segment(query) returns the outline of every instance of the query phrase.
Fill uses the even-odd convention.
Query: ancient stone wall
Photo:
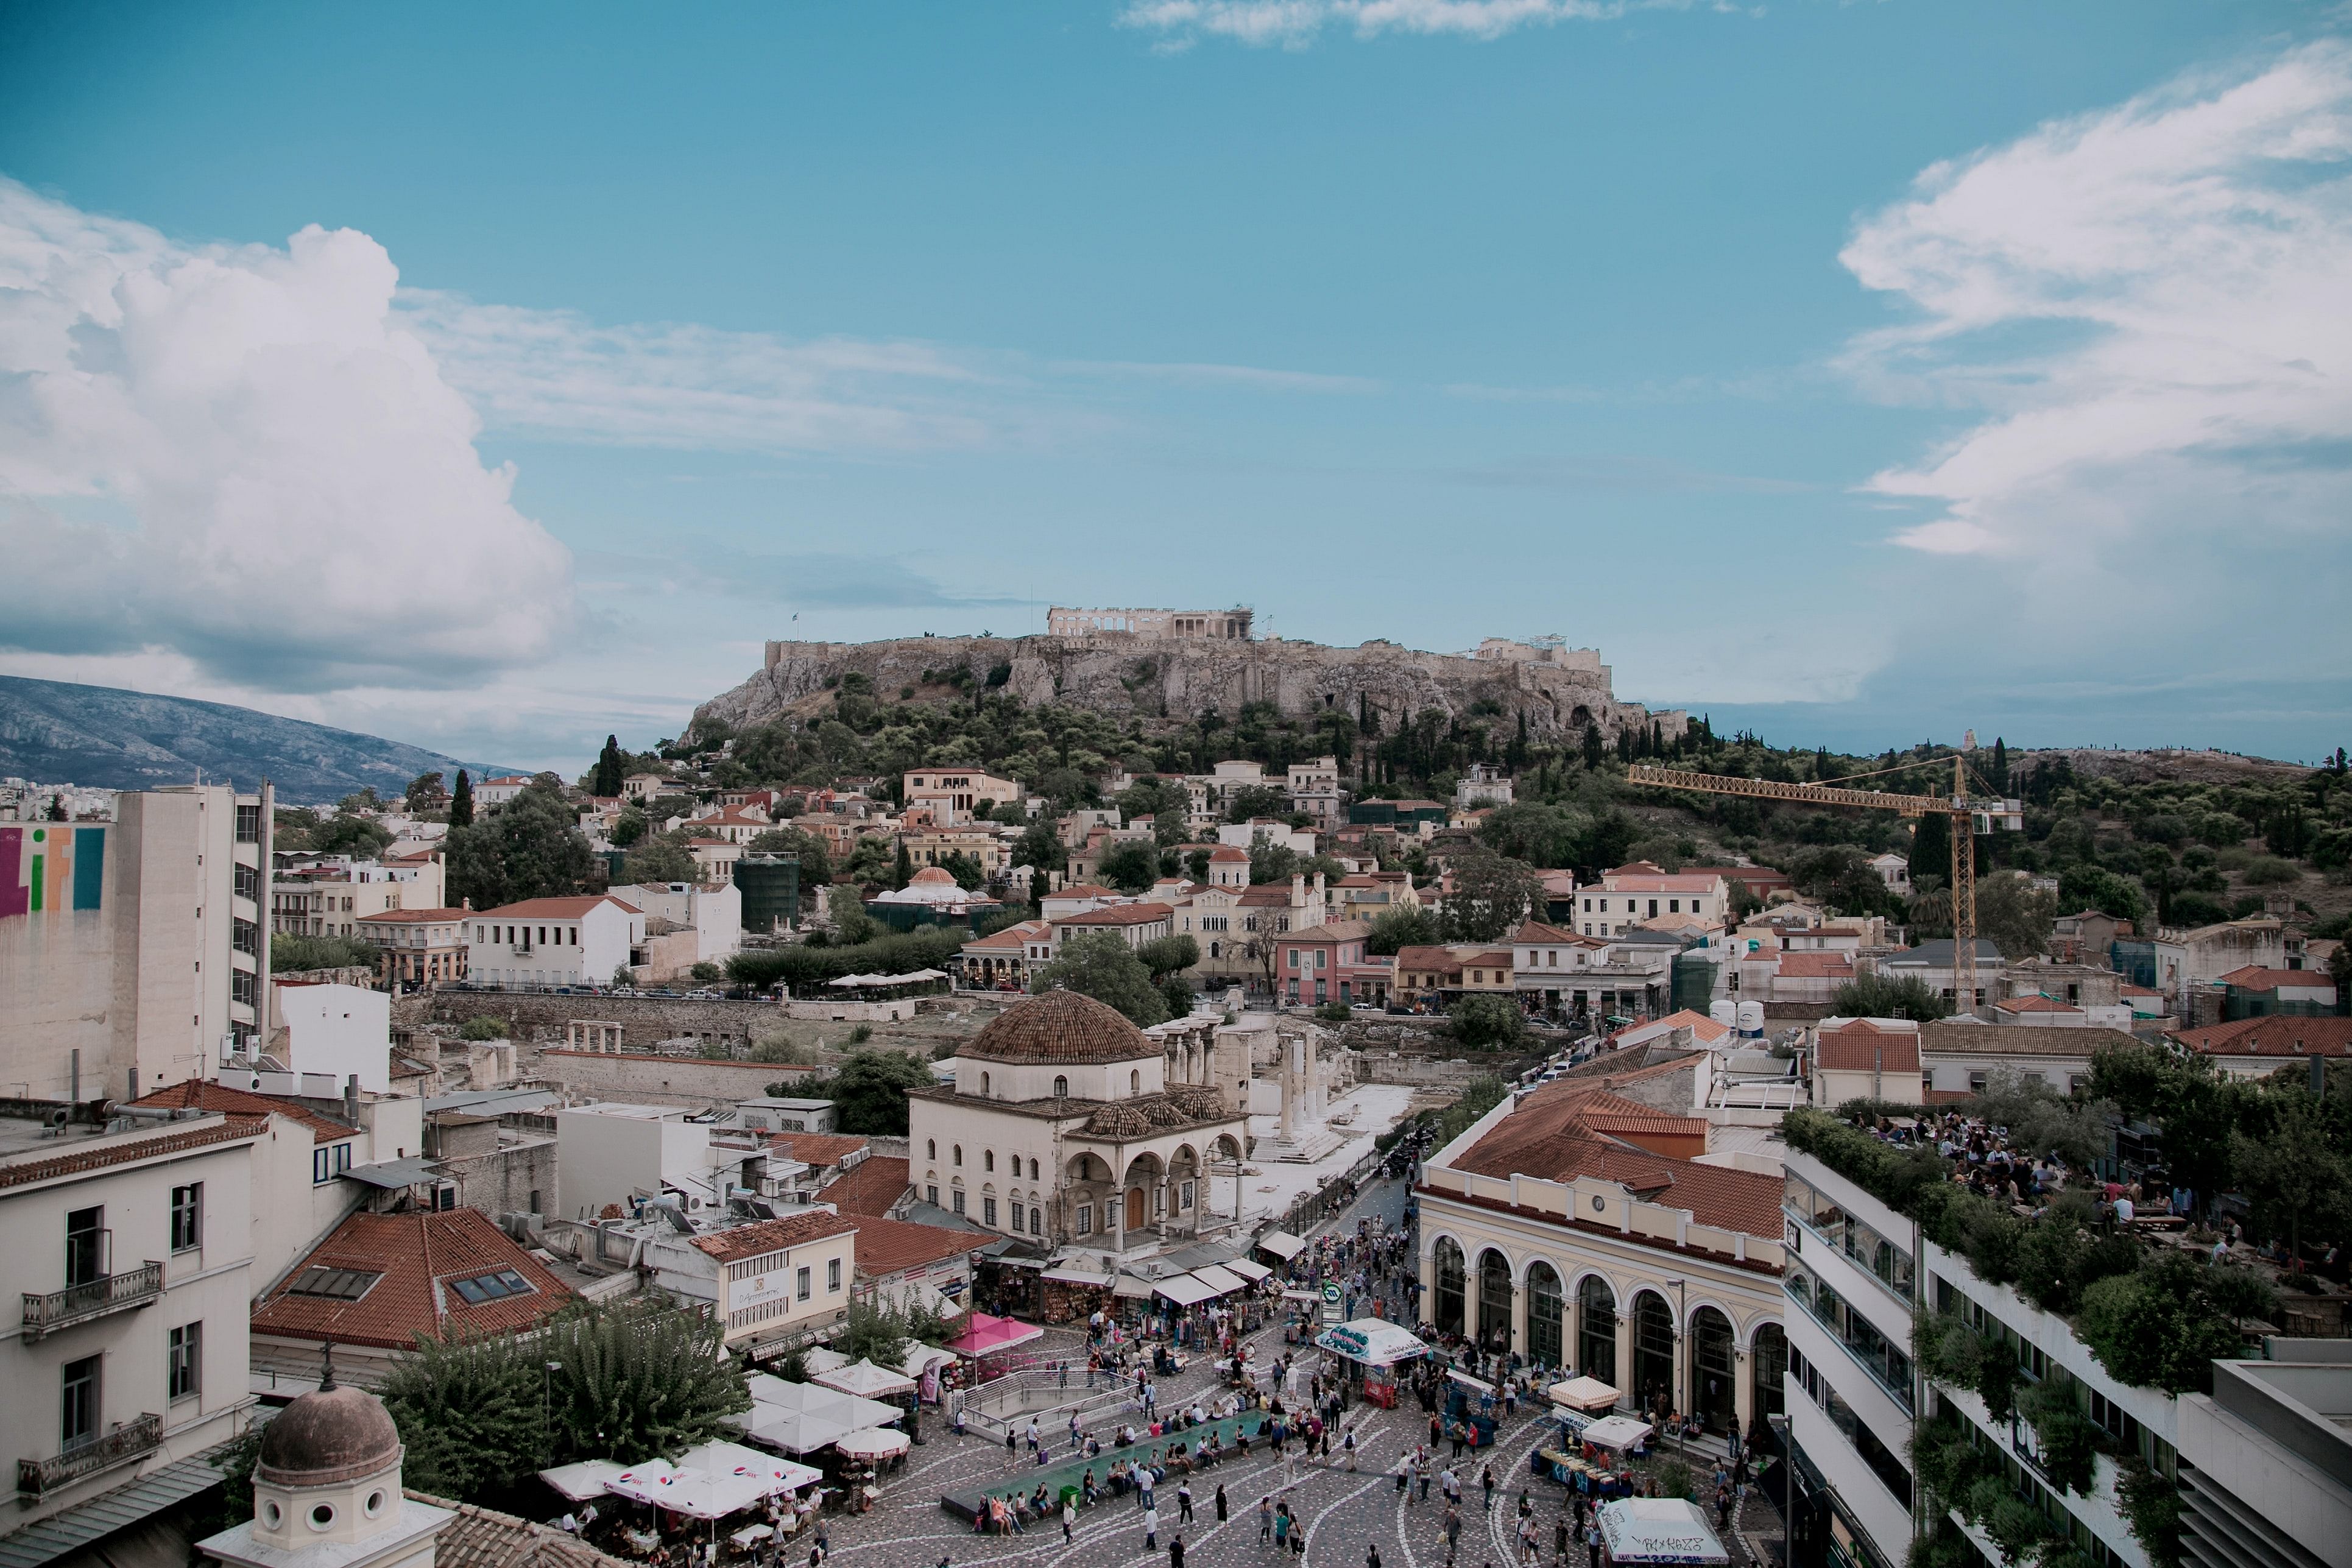
[[[551,1088],[560,1089],[571,1100],[596,1100],[698,1107],[731,1103],[765,1095],[770,1085],[816,1075],[816,1068],[628,1052],[618,1054],[556,1050],[541,1054],[539,1078]]]
[[[562,1044],[566,1024],[583,1018],[619,1023],[625,1047],[646,1048],[661,1040],[687,1037],[715,1043],[750,1044],[762,1029],[782,1020],[784,1015],[777,1003],[473,991],[443,991],[397,998],[393,1002],[393,1024],[395,1033],[428,1022],[457,1026],[475,1016],[495,1016],[508,1023],[510,1037],[526,1044]]]
[[[697,711],[738,725],[761,723],[820,701],[831,682],[850,672],[865,674],[880,692],[919,682],[925,673],[963,668],[982,681],[1000,664],[1011,669],[1005,689],[1027,705],[1058,701],[1119,717],[1182,721],[1213,710],[1230,716],[1244,703],[1265,701],[1294,719],[1327,710],[1375,714],[1383,734],[1430,708],[1455,717],[1484,700],[1499,705],[1505,724],[1525,716],[1530,735],[1540,740],[1579,739],[1590,722],[1612,741],[1622,728],[1657,722],[1668,737],[1683,732],[1688,714],[1617,700],[1610,669],[1594,657],[1564,658],[1562,662],[1433,654],[1379,640],[1350,648],[1279,640],[1204,641],[1109,634],[1083,637],[923,637],[855,644],[771,642],[762,670]]]

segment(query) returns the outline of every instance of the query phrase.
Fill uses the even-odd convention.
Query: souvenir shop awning
[[[861,1361],[814,1375],[813,1382],[852,1394],[877,1401],[913,1392],[915,1386],[913,1379],[905,1373],[878,1366],[868,1360]]]
[[[1697,1506],[1685,1499],[1623,1499],[1604,1503],[1597,1510],[1603,1541],[1613,1563],[1621,1564],[1728,1564],[1731,1557],[1709,1527]]]
[[[1110,1274],[1071,1266],[1057,1266],[1043,1270],[1041,1278],[1045,1280],[1102,1288],[1114,1285],[1114,1277]]]
[[[1428,1347],[1411,1331],[1381,1319],[1365,1317],[1325,1329],[1314,1341],[1318,1347],[1365,1365],[1386,1366],[1425,1354]]]
[[[1653,1429],[1650,1424],[1624,1416],[1612,1416],[1588,1425],[1579,1435],[1580,1440],[1601,1447],[1619,1450],[1629,1448],[1650,1435]]]
[[[1549,1397],[1553,1404],[1578,1410],[1603,1409],[1613,1406],[1620,1399],[1620,1391],[1612,1384],[1590,1376],[1580,1376],[1553,1384],[1549,1391]]]
[[[1044,1329],[1012,1320],[975,1311],[965,1333],[950,1342],[950,1348],[962,1355],[975,1357],[1000,1352],[1041,1338]]]
[[[1286,1261],[1292,1259],[1306,1249],[1307,1245],[1305,1240],[1288,1232],[1277,1229],[1268,1232],[1258,1239],[1255,1246],[1273,1254]]]
[[[1214,1287],[1192,1275],[1184,1274],[1154,1282],[1155,1294],[1165,1297],[1181,1307],[1190,1307],[1216,1298],[1220,1293]]]
[[[1249,1258],[1234,1258],[1219,1266],[1253,1284],[1271,1277],[1273,1270]]]
[[[1218,1265],[1208,1265],[1192,1270],[1192,1277],[1209,1286],[1217,1295],[1223,1296],[1244,1290],[1248,1288],[1248,1281],[1226,1267]]]

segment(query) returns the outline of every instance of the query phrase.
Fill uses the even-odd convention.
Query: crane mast
[[[1964,755],[1953,757],[1953,784],[1950,796],[1923,795],[1772,781],[1639,764],[1628,768],[1628,782],[1657,787],[1780,802],[1892,811],[1909,817],[1938,816],[1950,819],[1951,873],[1954,933],[1955,1002],[1963,1011],[1972,1011],[1980,1000],[1977,971],[1977,918],[1974,837],[1999,826],[2014,831],[2022,827],[2021,801],[1969,794]]]

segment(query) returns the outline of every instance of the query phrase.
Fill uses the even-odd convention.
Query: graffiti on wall
[[[107,827],[52,824],[0,826],[0,917],[100,910],[102,902]]]

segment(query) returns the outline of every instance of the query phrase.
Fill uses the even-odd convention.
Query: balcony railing
[[[150,1259],[139,1268],[48,1293],[23,1293],[23,1335],[28,1342],[56,1330],[117,1311],[142,1307],[162,1293],[163,1264]]]
[[[36,1500],[60,1487],[141,1458],[159,1447],[163,1426],[162,1416],[151,1412],[54,1458],[19,1459],[18,1489],[21,1498]]]

